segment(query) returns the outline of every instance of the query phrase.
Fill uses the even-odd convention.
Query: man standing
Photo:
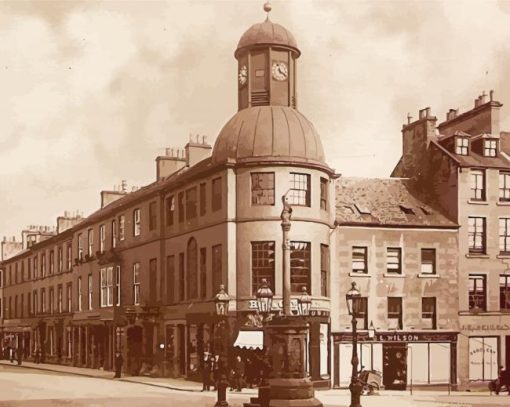
[[[202,371],[202,379],[203,385],[202,392],[207,390],[208,391],[210,390],[211,372],[211,363],[209,355],[207,352],[204,352],[204,357]]]
[[[234,374],[236,382],[236,391],[241,393],[243,386],[245,371],[245,365],[240,355],[237,355],[234,370]]]
[[[121,374],[123,362],[123,358],[120,352],[118,351],[117,350],[115,357],[115,374],[114,378],[121,378]]]
[[[23,349],[20,346],[19,348],[18,346],[16,355],[17,357],[17,364],[20,365],[22,364]]]

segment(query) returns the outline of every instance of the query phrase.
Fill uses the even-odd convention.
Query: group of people
[[[2,351],[2,355],[4,359],[8,359],[12,364],[16,361],[18,365],[22,365],[23,349],[18,347],[18,348],[8,345],[10,346],[3,347]]]
[[[255,355],[251,357],[245,357],[243,361],[242,355],[237,355],[234,361],[230,365],[218,355],[213,355],[208,353],[204,353],[202,372],[202,379],[203,387],[201,391],[216,390],[222,373],[224,374],[229,383],[231,391],[241,392],[244,387],[252,388],[259,385],[261,380],[265,375],[265,364],[261,357]]]

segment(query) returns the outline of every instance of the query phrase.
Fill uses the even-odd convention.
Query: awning
[[[263,331],[253,330],[248,330],[246,331],[240,331],[236,340],[233,346],[236,347],[250,349],[263,349],[264,345],[263,336]]]

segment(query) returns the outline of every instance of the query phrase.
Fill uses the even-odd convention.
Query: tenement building
[[[57,231],[35,228],[22,233],[22,241],[3,245],[9,254],[1,258],[2,290],[2,345],[20,348],[26,359],[91,368],[112,369],[115,351],[121,351],[129,374],[200,378],[204,353],[248,356],[264,348],[255,294],[265,278],[274,294],[273,313],[282,309],[282,196],[293,208],[289,235],[292,303],[294,307],[304,286],[313,298],[306,353],[308,372],[317,386],[345,386],[349,383],[352,333],[344,297],[352,282],[356,282],[362,295],[358,316],[360,365],[382,371],[384,387],[398,389],[410,383],[426,385],[451,383],[467,386],[472,382],[494,378],[498,364],[510,365],[510,268],[510,161],[505,151],[510,150],[510,133],[499,132],[499,103],[482,95],[473,110],[462,114],[450,110],[446,122],[438,124],[427,108],[403,127],[403,154],[390,179],[359,179],[342,177],[328,165],[320,137],[311,122],[298,109],[298,63],[301,52],[292,33],[267,19],[244,32],[234,53],[237,68],[238,112],[223,126],[212,147],[203,137],[191,137],[184,149],[169,149],[156,159],[155,181],[128,193],[126,186],[101,193],[101,208],[85,218],[68,213],[57,219]],[[222,284],[230,299],[226,324],[216,315],[214,299]]]

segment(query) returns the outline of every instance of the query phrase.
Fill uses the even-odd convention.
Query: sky
[[[206,135],[211,145],[224,124],[237,110],[237,65],[233,55],[239,38],[251,25],[265,20],[262,0],[83,1],[1,1],[0,10],[0,236],[18,236],[25,225],[55,225],[57,217],[68,211],[90,214],[100,206],[100,192],[126,180],[129,188],[154,182],[156,176],[155,159],[166,147],[183,148],[191,134]],[[320,135],[329,165],[345,176],[388,177],[401,154],[401,128],[409,112],[416,119],[418,110],[429,106],[441,122],[449,108],[472,109],[475,97],[494,88],[496,99],[502,102],[502,130],[510,130],[510,43],[510,1],[404,1],[274,0],[270,19],[293,32],[302,54],[298,61],[298,109],[314,124]]]

